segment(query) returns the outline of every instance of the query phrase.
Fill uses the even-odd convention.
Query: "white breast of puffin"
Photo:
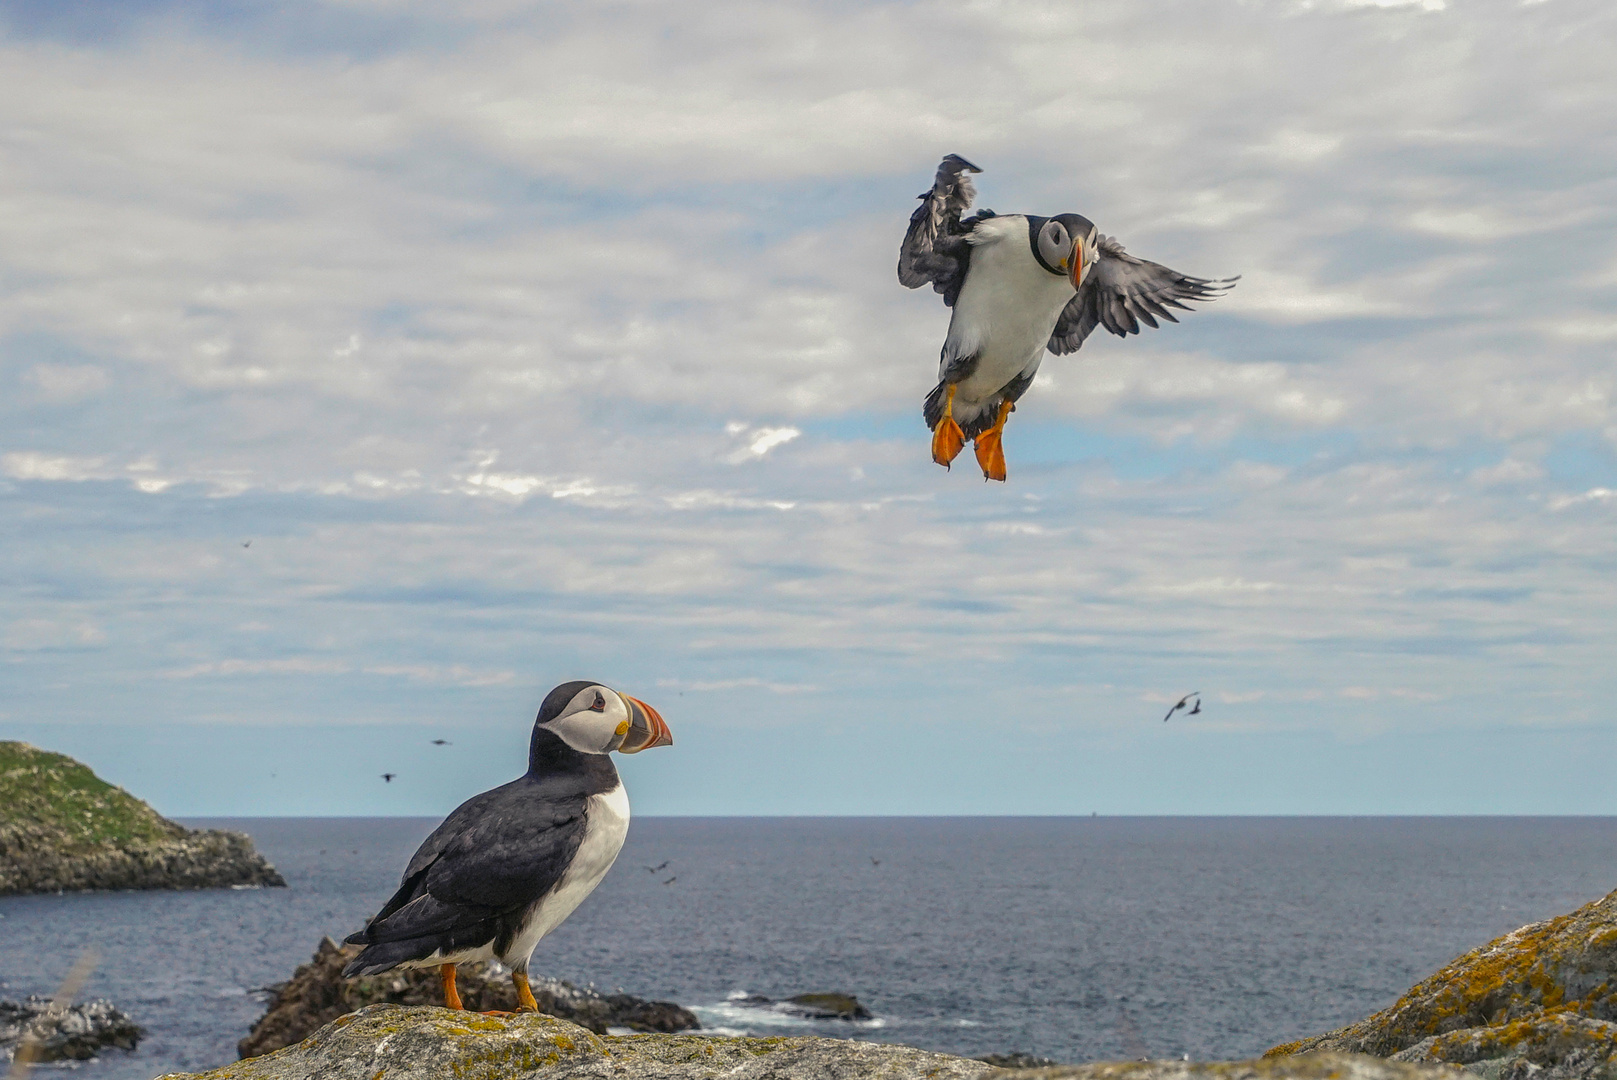
[[[630,820],[630,805],[622,782],[612,790],[586,799],[584,835],[572,861],[555,887],[530,910],[522,929],[501,959],[509,968],[524,970],[539,941],[569,916],[597,886],[611,868],[625,840]]]
[[[979,359],[971,376],[959,384],[958,400],[978,403],[994,395],[1014,378],[1037,365],[1063,308],[1075,293],[1067,276],[1047,272],[1035,259],[1029,245],[1027,219],[1017,214],[981,222],[977,227],[967,276],[955,305],[944,354],[952,358],[976,353]]]

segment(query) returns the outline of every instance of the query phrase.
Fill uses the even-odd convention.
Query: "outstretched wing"
[[[1047,347],[1052,354],[1061,355],[1076,351],[1098,324],[1117,336],[1139,333],[1141,321],[1154,328],[1160,325],[1157,318],[1178,322],[1168,309],[1192,310],[1183,301],[1212,301],[1227,292],[1239,278],[1205,279],[1181,274],[1164,266],[1130,256],[1114,238],[1099,237],[1099,256],[1080,290],[1070,300],[1059,317]]]
[[[965,277],[971,251],[965,239],[980,219],[994,216],[987,210],[968,220],[962,220],[962,214],[969,209],[976,194],[969,173],[980,173],[981,169],[957,155],[949,154],[939,165],[932,190],[917,196],[923,203],[913,214],[902,245],[897,269],[900,283],[909,288],[916,288],[929,283],[942,295],[947,306],[953,306]]]

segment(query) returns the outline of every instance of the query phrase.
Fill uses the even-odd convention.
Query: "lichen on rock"
[[[288,981],[275,987],[266,1012],[237,1046],[242,1058],[264,1054],[294,1044],[338,1017],[373,1004],[436,1005],[443,1003],[436,969],[400,969],[373,976],[344,980],[341,969],[359,953],[359,946],[339,946],[328,937],[322,941],[308,964],[300,965]],[[603,1036],[612,1027],[644,1031],[676,1032],[700,1027],[695,1015],[674,1003],[647,1001],[624,993],[602,994],[561,980],[535,979],[531,985],[541,1012],[573,1022]],[[517,1010],[515,988],[508,977],[490,974],[486,964],[467,964],[459,969],[458,988],[463,1004],[471,1014],[489,1010]]]
[[[897,1046],[810,1037],[752,1038],[673,1034],[599,1036],[575,1024],[537,1013],[489,1016],[429,1006],[377,1004],[336,1019],[299,1044],[193,1076],[190,1080],[301,1080],[314,1075],[326,1080],[425,1080],[451,1076],[468,1080],[558,1080],[569,1078],[688,1080],[725,1075],[741,1080],[788,1077],[821,1080],[858,1077],[876,1080],[971,1080],[996,1071],[978,1061]],[[171,1074],[165,1080],[182,1080],[181,1074]]]
[[[1177,1061],[1110,1063],[1009,1072],[975,1060],[895,1045],[816,1037],[755,1038],[677,1034],[598,1036],[575,1025],[543,1015],[483,1016],[433,1007],[380,1004],[337,1019],[299,1044],[196,1075],[171,1074],[158,1080],[433,1080],[450,1076],[464,1080],[770,1080],[1196,1080],[1452,1080],[1465,1075],[1451,1066],[1419,1065],[1336,1053],[1246,1062],[1197,1063]]]
[[[1339,1051],[1371,1054],[1403,1061],[1455,1063],[1488,1080],[1515,1080],[1549,1070],[1540,1080],[1617,1080],[1617,895],[1616,891],[1569,914],[1524,926],[1456,959],[1411,989],[1391,1007],[1337,1031],[1273,1047],[1265,1057]]]

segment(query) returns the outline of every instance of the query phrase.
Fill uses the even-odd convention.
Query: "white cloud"
[[[729,463],[737,464],[762,458],[769,454],[772,450],[801,436],[801,431],[794,427],[749,427],[745,424],[733,422],[726,425],[726,432],[743,444],[724,459]]]
[[[59,645],[18,652],[6,677],[105,634],[74,679],[167,692],[181,713],[229,682],[233,709],[280,715],[269,694],[322,674],[322,702],[340,717],[441,699],[502,707],[574,663],[691,689],[815,690],[814,711],[981,715],[983,685],[1078,686],[1074,707],[1096,716],[1195,667],[1220,694],[1255,731],[1296,723],[1295,702],[1324,710],[1310,724],[1439,723],[1412,695],[1467,692],[1478,725],[1609,698],[1611,683],[1586,677],[1612,649],[1612,408],[1608,146],[1597,105],[1610,51],[1567,8],[1263,3],[1188,7],[1169,25],[1133,4],[689,5],[677,12],[601,5],[558,25],[537,8],[504,0],[451,11],[401,4],[387,18],[443,31],[329,59],[159,14],[116,42],[0,41],[0,278],[0,496],[20,528],[4,549],[0,623]],[[906,215],[945,150],[978,160],[983,206],[1083,213],[1138,254],[1192,274],[1245,276],[1229,297],[1126,341],[1098,332],[1075,357],[1050,358],[1007,429],[1008,486],[933,467],[919,414],[949,317],[935,293],[898,288],[892,266]]]
[[[102,627],[91,621],[74,619],[51,619],[32,618],[16,620],[8,625],[0,642],[7,649],[20,652],[53,649],[77,649],[94,648],[106,645],[108,637]]]
[[[105,369],[92,365],[50,364],[41,363],[33,366],[27,374],[28,380],[38,387],[43,397],[50,401],[60,403],[71,403],[101,392],[110,384]]]

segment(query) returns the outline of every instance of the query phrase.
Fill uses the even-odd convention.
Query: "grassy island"
[[[257,853],[246,834],[217,830],[193,831],[163,817],[145,802],[97,777],[89,767],[69,757],[15,741],[0,741],[0,895],[104,889],[187,889],[243,885],[285,885],[278,872]]]

